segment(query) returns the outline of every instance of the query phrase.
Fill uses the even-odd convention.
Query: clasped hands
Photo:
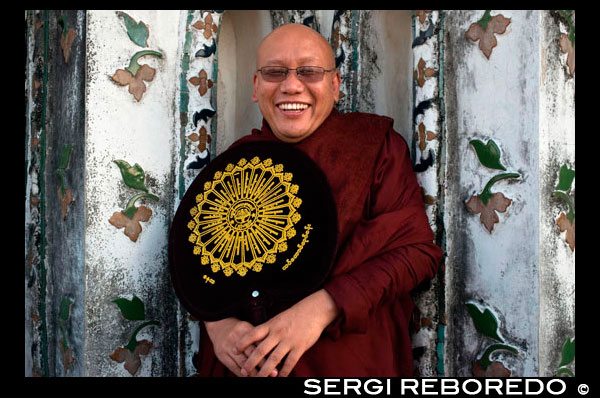
[[[213,344],[215,355],[228,369],[238,376],[281,377],[288,376],[298,361],[305,352],[316,343],[324,329],[335,319],[339,311],[331,296],[323,288],[300,301],[293,306],[256,327],[249,323],[235,318],[227,318],[214,322],[205,322],[207,332]],[[276,368],[283,362],[280,369]]]

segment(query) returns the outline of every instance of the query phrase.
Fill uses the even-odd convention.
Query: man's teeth
[[[308,104],[294,103],[282,103],[284,104],[279,104],[278,107],[283,110],[302,110],[307,109],[309,105]]]

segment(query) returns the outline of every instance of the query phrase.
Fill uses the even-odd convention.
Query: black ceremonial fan
[[[290,145],[278,142],[254,142],[241,144],[226,151],[210,162],[199,174],[185,193],[172,222],[169,239],[169,266],[176,293],[187,312],[202,320],[215,321],[232,315],[256,324],[263,322],[285,303],[292,304],[319,288],[329,272],[334,254],[337,235],[337,219],[335,206],[325,175],[307,155]]]

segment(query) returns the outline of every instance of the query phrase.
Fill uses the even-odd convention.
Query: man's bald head
[[[288,23],[280,26],[264,37],[258,48],[257,55],[257,68],[261,68],[261,54],[265,54],[265,50],[275,42],[286,38],[295,37],[304,39],[308,39],[314,42],[314,45],[320,47],[325,52],[327,60],[327,65],[323,65],[324,67],[331,68],[335,68],[335,59],[333,50],[329,42],[319,33],[306,25],[294,23]]]

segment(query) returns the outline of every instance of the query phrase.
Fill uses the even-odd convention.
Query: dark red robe
[[[330,115],[316,131],[295,146],[308,154],[326,175],[337,207],[338,217],[338,254],[333,270],[324,287],[341,310],[337,319],[328,326],[317,343],[306,352],[296,365],[291,375],[305,377],[384,377],[413,375],[412,347],[408,324],[414,307],[409,292],[423,281],[434,276],[442,256],[442,250],[432,242],[434,238],[425,212],[421,190],[413,171],[407,144],[401,135],[393,131],[393,120],[387,117],[361,113],[340,114],[334,108]],[[212,344],[201,323],[201,334],[198,372],[200,376],[229,376],[233,375],[214,355]],[[233,144],[262,140],[277,140],[264,119],[262,129],[256,129]]]

